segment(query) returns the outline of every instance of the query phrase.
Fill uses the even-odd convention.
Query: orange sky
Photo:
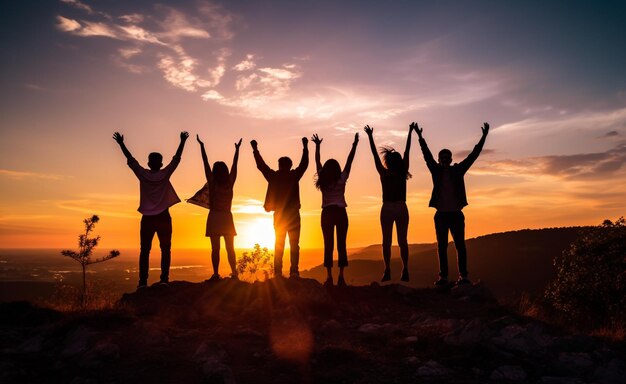
[[[269,166],[276,167],[279,156],[300,159],[300,138],[317,133],[323,138],[322,159],[335,158],[343,165],[355,132],[370,123],[378,145],[390,145],[402,152],[409,122],[418,121],[433,152],[448,146],[459,162],[478,140],[484,120],[493,126],[483,153],[466,177],[469,204],[466,208],[467,237],[515,229],[598,224],[605,219],[615,219],[626,212],[626,86],[624,45],[626,41],[621,10],[575,2],[567,10],[529,5],[486,5],[459,12],[453,3],[407,2],[391,8],[376,2],[319,2],[313,9],[277,0],[273,8],[238,2],[182,2],[174,7],[139,1],[114,5],[99,2],[59,1],[32,8],[20,2],[2,4],[2,69],[0,77],[0,198],[0,248],[73,248],[83,218],[98,213],[102,248],[136,248],[139,243],[138,183],[111,135],[115,130],[125,134],[127,147],[144,166],[150,151],[162,152],[166,161],[174,154],[181,129],[192,133],[172,182],[182,200],[191,196],[204,182],[196,132],[204,139],[210,160],[231,163],[235,140],[243,138],[233,209],[237,230],[236,247],[249,248],[255,243],[271,246],[271,216],[261,209],[267,184],[255,167],[248,141],[255,138]],[[350,222],[348,248],[380,243],[381,190],[366,139],[362,134],[346,192]],[[409,243],[434,242],[433,209],[427,208],[431,180],[414,137],[407,200],[410,212]],[[209,248],[204,232],[207,210],[183,202],[170,209],[174,222],[173,248]],[[321,248],[320,212],[321,194],[314,187],[313,146],[310,142],[311,164],[301,182],[303,248]],[[510,34],[511,27],[531,25]]]

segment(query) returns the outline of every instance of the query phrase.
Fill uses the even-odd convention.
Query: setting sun
[[[271,215],[267,213],[267,217],[252,218],[249,220],[238,222],[238,235],[236,238],[236,246],[239,248],[252,248],[254,244],[258,244],[262,247],[266,247],[271,250],[273,250],[274,246],[275,237],[273,225],[273,220]]]

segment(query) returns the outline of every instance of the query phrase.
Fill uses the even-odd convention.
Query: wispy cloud
[[[69,178],[69,176],[60,175],[56,174],[46,174],[33,172],[23,171],[17,171],[4,169],[0,169],[0,176],[10,178],[16,180],[38,179],[43,180],[61,180]]]
[[[548,156],[535,157],[513,160],[484,161],[471,168],[470,172],[476,174],[520,177],[551,176],[568,180],[610,179],[614,175],[626,168],[626,144],[621,144],[605,152],[587,153],[570,155]]]

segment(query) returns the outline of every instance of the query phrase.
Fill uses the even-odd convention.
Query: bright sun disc
[[[252,248],[255,244],[259,244],[262,248],[266,247],[272,251],[274,247],[275,235],[273,225],[273,219],[270,215],[269,217],[262,217],[253,219],[239,224],[237,240],[239,248]]]

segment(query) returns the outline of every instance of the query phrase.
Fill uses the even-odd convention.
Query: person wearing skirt
[[[236,256],[234,248],[234,237],[236,234],[233,217],[231,210],[233,195],[233,189],[237,174],[237,166],[239,154],[239,150],[242,140],[240,139],[235,145],[235,152],[232,165],[230,171],[225,163],[220,161],[215,162],[212,169],[209,163],[204,144],[197,134],[197,140],[200,145],[206,178],[209,188],[209,212],[206,225],[206,236],[211,238],[211,257],[213,270],[213,274],[208,281],[220,280],[219,270],[220,254],[220,238],[223,237],[225,244],[229,264],[231,268],[231,278],[238,279],[236,264]]]

